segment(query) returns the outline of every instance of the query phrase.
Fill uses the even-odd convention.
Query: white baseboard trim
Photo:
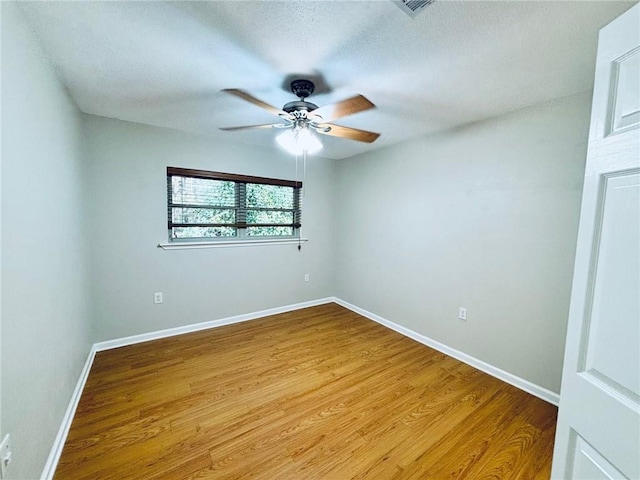
[[[84,388],[95,357],[97,352],[148,341],[242,322],[282,313],[334,302],[333,296],[320,299],[289,305],[221,319],[173,328],[96,343],[92,346],[75,388],[41,476],[41,480],[52,480],[56,469]]]
[[[41,480],[52,480],[59,460],[73,419],[89,374],[92,366],[96,351],[93,345],[89,353],[74,390],[54,442],[48,458],[41,475]]]
[[[348,309],[395,331],[416,341],[441,352],[501,380],[533,395],[556,406],[559,406],[559,394],[549,390],[478,359],[423,335],[349,303],[335,296],[332,301]]]
[[[64,446],[72,421],[97,352],[157,339],[224,326],[329,303],[333,302],[397,332],[476,368],[501,380],[557,406],[559,402],[559,395],[546,389],[473,357],[365,310],[336,297],[329,297],[320,299],[284,306],[226,318],[168,329],[96,343],[92,346],[75,388],[41,476],[41,480],[52,480]]]
[[[264,317],[320,305],[333,302],[333,297],[329,297],[280,307],[278,307],[236,316],[173,328],[142,334],[97,343],[93,346],[97,352],[125,346],[173,336],[239,323]]]

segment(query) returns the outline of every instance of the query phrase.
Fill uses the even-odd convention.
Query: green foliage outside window
[[[170,175],[168,167],[168,210],[170,234],[171,239],[206,239],[244,237],[272,237],[295,236],[299,221],[299,195],[300,187],[236,181],[181,175]],[[270,179],[259,179],[263,181]]]

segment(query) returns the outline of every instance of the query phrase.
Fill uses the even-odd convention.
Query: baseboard
[[[416,341],[441,352],[486,373],[533,395],[556,406],[559,406],[559,394],[510,373],[476,358],[439,342],[430,338],[349,303],[339,298],[334,297],[332,301],[348,309],[395,331]]]
[[[41,476],[41,480],[52,480],[74,416],[92,365],[97,352],[148,341],[247,321],[278,314],[334,302],[367,318],[434,349],[459,360],[501,380],[557,406],[559,402],[559,395],[546,389],[473,357],[365,310],[336,297],[329,297],[321,299],[299,303],[211,321],[163,330],[96,343],[92,346],[75,388]]]
[[[279,307],[264,310],[241,315],[168,329],[142,334],[96,343],[94,347],[96,351],[101,351],[144,342],[199,331],[252,320],[264,317],[329,303],[334,301],[332,297],[325,298]]]
[[[324,304],[334,302],[333,296],[321,299],[299,303],[211,321],[163,330],[96,343],[92,346],[75,388],[41,476],[41,480],[51,480],[55,472],[72,422],[96,354],[97,352],[148,341],[237,323]]]
[[[59,460],[72,422],[91,368],[95,355],[96,351],[93,346],[89,353],[74,390],[69,404],[67,408],[48,458],[41,475],[41,480],[52,480]]]

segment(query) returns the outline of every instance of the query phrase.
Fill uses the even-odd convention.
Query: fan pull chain
[[[303,185],[306,185],[306,170],[307,152],[306,148],[303,152]],[[302,225],[299,230],[298,245],[298,250],[301,251]],[[306,186],[303,186],[302,191],[302,200],[304,203],[304,198],[306,198]],[[296,154],[296,183],[297,181],[297,162],[298,158]]]
[[[306,168],[307,156],[307,152],[305,149],[303,152],[303,185],[306,185]],[[303,197],[306,197],[306,188],[303,187]]]
[[[295,158],[295,179],[296,185],[298,182],[298,162],[299,158],[298,153],[296,153]],[[298,241],[299,239],[298,246],[298,251],[301,251],[301,236],[302,232],[301,231],[302,227],[300,225],[299,230]],[[306,154],[306,151],[304,151],[304,154]],[[300,204],[298,208],[301,208]]]

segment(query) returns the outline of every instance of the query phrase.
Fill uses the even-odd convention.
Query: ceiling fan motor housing
[[[319,107],[313,103],[302,100],[300,101],[295,101],[289,102],[283,106],[282,110],[288,113],[294,113],[299,111],[302,112],[311,112]]]
[[[291,90],[293,94],[297,96],[301,100],[289,102],[283,106],[282,110],[288,113],[298,116],[298,111],[301,117],[306,117],[306,112],[310,112],[318,108],[318,106],[310,102],[304,100],[313,93],[315,86],[313,82],[305,79],[299,79],[291,82]],[[305,114],[301,113],[305,111]]]

